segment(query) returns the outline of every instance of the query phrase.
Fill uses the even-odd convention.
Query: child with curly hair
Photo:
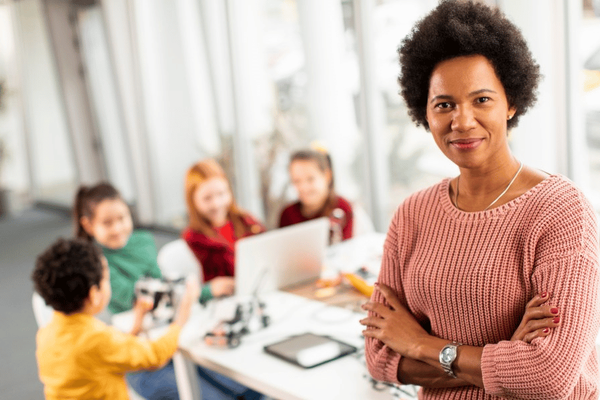
[[[191,305],[198,297],[198,286],[192,283],[188,285],[174,321],[162,337],[153,341],[149,341],[108,326],[94,317],[106,307],[111,297],[110,274],[106,260],[93,243],[79,239],[67,240],[59,239],[38,257],[32,277],[37,293],[55,310],[51,322],[38,331],[36,356],[38,362],[40,379],[44,385],[46,399],[85,398],[128,399],[128,395],[125,374],[132,371],[158,367],[166,363],[176,350],[180,331],[189,316]],[[135,313],[142,316],[145,310],[139,306]]]

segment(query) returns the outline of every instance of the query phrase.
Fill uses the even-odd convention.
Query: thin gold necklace
[[[521,171],[523,166],[523,162],[521,160],[520,165],[520,166],[516,173],[506,187],[502,193],[482,211],[486,211],[505,195],[509,189],[515,181]],[[456,208],[462,211],[462,209],[458,206],[459,184],[460,178],[460,174],[457,178],[457,180],[456,189],[454,199],[454,204]]]

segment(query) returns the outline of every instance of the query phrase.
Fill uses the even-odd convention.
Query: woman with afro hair
[[[400,205],[389,226],[378,283],[370,302],[363,307],[370,313],[363,321],[368,369],[376,380],[422,385],[419,399],[491,399],[497,397],[532,399],[598,399],[600,382],[595,341],[600,326],[599,297],[599,249],[597,224],[593,208],[579,189],[565,177],[546,173],[523,164],[511,152],[506,134],[535,102],[540,72],[518,28],[496,9],[475,1],[442,1],[431,13],[418,22],[399,47],[401,92],[413,121],[428,130],[443,154],[459,167],[460,174],[412,195]]]

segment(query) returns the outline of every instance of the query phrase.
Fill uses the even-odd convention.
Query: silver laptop
[[[319,277],[324,259],[328,241],[330,221],[325,217],[274,230],[261,234],[241,239],[236,242],[235,257],[235,294],[244,296],[273,291],[304,282]]]

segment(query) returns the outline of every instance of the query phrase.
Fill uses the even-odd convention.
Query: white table
[[[180,338],[180,352],[195,363],[220,373],[264,394],[277,399],[391,399],[390,388],[374,390],[362,357],[353,354],[310,369],[303,369],[263,352],[263,347],[293,335],[309,332],[327,335],[352,345],[362,350],[364,340],[361,335],[362,327],[358,321],[364,315],[284,292],[276,292],[260,297],[267,305],[266,313],[272,319],[269,328],[242,337],[242,344],[236,349],[226,349],[208,346],[203,341],[204,334],[217,323],[214,314],[215,308],[221,307],[213,299],[205,309],[195,304],[190,319],[182,331]],[[348,271],[353,272],[360,267],[366,266],[374,273],[378,272],[385,235],[374,233],[343,242],[329,249],[325,268],[326,272]],[[132,312],[126,312],[113,317],[113,324],[126,332],[132,320]],[[150,337],[158,337],[165,330],[161,328],[150,331]],[[148,315],[144,325],[152,324]],[[178,376],[178,386],[187,387],[189,383],[180,384]],[[223,301],[236,302],[232,297]],[[179,371],[181,362],[178,355]],[[403,399],[412,398],[403,395]]]
[[[376,391],[371,385],[366,367],[358,356],[350,355],[310,369],[303,369],[265,353],[263,347],[293,335],[309,332],[327,335],[360,348],[363,346],[362,327],[358,321],[363,315],[340,308],[328,306],[322,303],[283,292],[275,292],[262,297],[267,304],[267,313],[271,318],[271,326],[243,337],[241,345],[234,349],[225,349],[206,345],[203,340],[203,335],[210,326],[205,322],[212,319],[210,306],[203,310],[196,310],[180,336],[180,347],[183,353],[196,363],[229,377],[249,387],[276,399],[391,399],[390,389]]]

